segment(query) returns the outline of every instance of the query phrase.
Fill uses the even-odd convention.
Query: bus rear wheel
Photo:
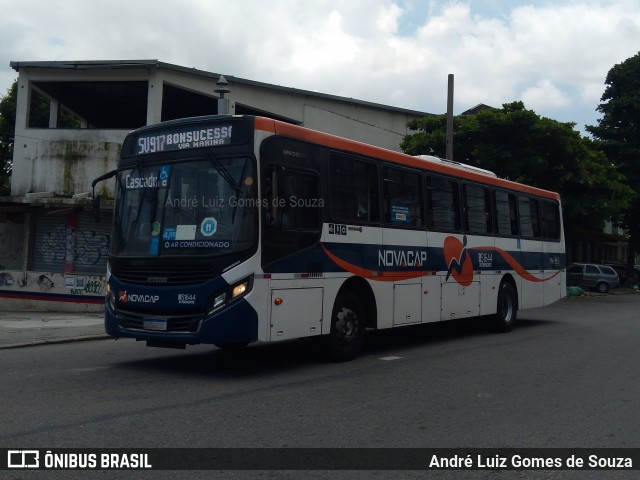
[[[493,318],[493,325],[496,331],[505,333],[511,331],[514,327],[517,315],[518,305],[517,294],[515,289],[511,283],[505,281],[500,284],[498,294],[497,307],[497,311]]]
[[[332,313],[331,322],[331,329],[326,342],[326,352],[328,357],[333,361],[347,361],[354,358],[359,354],[363,347],[366,324],[364,312],[365,311],[359,298],[352,292],[347,291],[339,294],[335,302]]]

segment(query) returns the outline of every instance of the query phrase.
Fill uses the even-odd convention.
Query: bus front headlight
[[[209,316],[233,302],[245,296],[251,291],[253,284],[253,276],[250,276],[232,285],[223,291],[212,296],[207,309],[207,316]]]
[[[236,285],[232,290],[231,296],[231,300],[232,300],[243,295],[248,291],[249,285],[249,280],[248,280]]]

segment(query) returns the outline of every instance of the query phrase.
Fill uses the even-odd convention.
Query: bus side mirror
[[[100,182],[108,179],[114,176],[118,172],[115,170],[110,171],[98,177],[93,180],[91,185],[93,190],[93,201],[92,210],[95,221],[98,222],[100,221],[100,195],[96,196],[95,192],[95,188],[96,184]]]

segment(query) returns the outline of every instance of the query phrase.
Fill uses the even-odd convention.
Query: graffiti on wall
[[[72,295],[99,295],[103,293],[105,288],[105,282],[100,279],[96,279],[96,277],[92,277],[73,275],[65,275],[64,279],[66,288],[69,289]]]
[[[71,275],[56,273],[28,272],[19,272],[15,271],[11,272],[4,271],[0,273],[0,287],[9,287],[4,289],[6,291],[16,290],[17,291],[37,291],[45,293],[97,296],[104,294],[106,286],[106,280],[104,276],[96,275]],[[20,279],[15,282],[14,277]]]
[[[14,284],[14,280],[12,275],[9,273],[4,272],[0,272],[0,286],[10,286]]]
[[[55,285],[54,281],[46,275],[40,275],[36,278],[38,278],[37,283],[39,286],[41,291],[46,292],[50,291]]]
[[[72,262],[79,265],[96,265],[108,255],[110,243],[110,236],[106,234],[98,233],[94,230],[73,228],[62,225],[58,225],[56,228],[44,233],[39,248],[44,257],[44,261],[48,264],[66,262]]]

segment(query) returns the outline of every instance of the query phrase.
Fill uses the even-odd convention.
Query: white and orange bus
[[[565,258],[560,197],[556,193],[497,178],[490,172],[429,157],[410,156],[266,118],[249,116],[208,116],[165,122],[136,130],[125,138],[118,169],[95,179],[94,184],[115,175],[117,185],[105,312],[106,332],[113,336],[145,340],[149,346],[174,347],[205,343],[228,347],[323,335],[329,356],[337,360],[352,359],[362,350],[365,331],[469,317],[489,318],[498,331],[512,330],[518,310],[548,305],[565,296]]]

